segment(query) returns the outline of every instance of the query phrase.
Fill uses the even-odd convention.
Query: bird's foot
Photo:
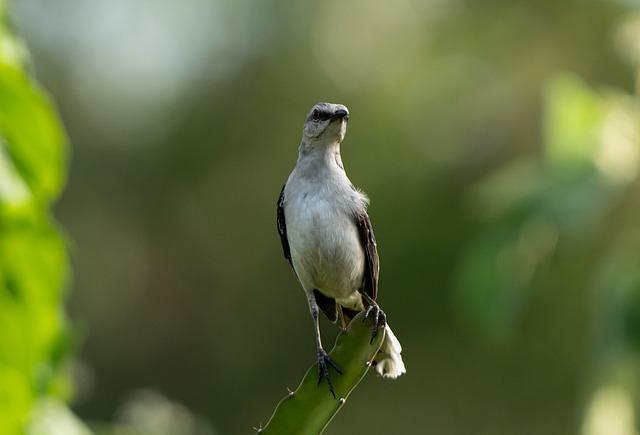
[[[332,361],[324,349],[320,348],[317,353],[318,375],[318,385],[326,378],[328,385],[330,391],[334,398],[336,398],[333,386],[329,374],[329,367],[332,367],[338,374],[342,374],[342,370]]]
[[[372,315],[374,320],[372,328],[372,334],[370,342],[372,344],[378,333],[378,330],[386,326],[386,315],[374,301],[366,310],[363,320],[364,321]]]

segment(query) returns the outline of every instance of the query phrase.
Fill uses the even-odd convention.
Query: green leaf
[[[66,171],[66,139],[56,111],[44,93],[23,70],[21,65],[24,54],[22,46],[9,32],[3,17],[4,3],[0,0],[0,433],[10,435],[24,434],[28,424],[37,414],[37,404],[55,398],[66,399],[68,395],[68,381],[62,368],[65,357],[62,352],[67,334],[63,304],[68,271],[67,251],[62,238],[50,216],[50,206],[63,188]],[[50,425],[46,433],[52,433]]]
[[[591,162],[591,157],[597,144],[599,129],[602,123],[604,111],[600,96],[593,91],[578,78],[564,73],[550,81],[545,90],[543,130],[546,155],[548,162],[555,168],[562,171],[581,169],[588,166]]]
[[[46,204],[58,196],[64,183],[66,168],[66,139],[56,112],[45,94],[20,70],[11,65],[0,62],[0,136],[4,141],[6,150],[14,168],[18,171],[36,200]],[[3,37],[0,35],[0,44]]]

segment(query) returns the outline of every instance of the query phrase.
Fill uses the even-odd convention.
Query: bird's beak
[[[349,114],[346,110],[342,109],[338,109],[331,117],[331,119],[340,119],[344,118],[344,119],[348,120],[349,116]]]

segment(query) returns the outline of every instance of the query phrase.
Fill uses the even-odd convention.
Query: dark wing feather
[[[377,245],[369,217],[365,211],[355,216],[356,224],[358,228],[361,242],[365,255],[365,268],[362,292],[366,293],[371,299],[376,300],[378,291],[379,265],[379,258],[377,250]]]
[[[286,227],[284,208],[284,195],[285,185],[282,189],[277,203],[277,227],[280,237],[283,250],[284,256],[289,262],[292,267],[291,255],[290,248],[287,236]]]
[[[313,292],[317,304],[323,312],[331,322],[337,322],[337,306],[335,301],[333,298],[326,296],[316,289],[315,288]]]

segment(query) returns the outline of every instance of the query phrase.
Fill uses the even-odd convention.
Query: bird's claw
[[[334,398],[336,398],[333,386],[329,374],[329,367],[332,367],[338,374],[342,374],[342,371],[337,364],[332,361],[328,355],[323,349],[319,349],[317,354],[318,374],[318,386],[322,381],[325,377],[330,391]]]
[[[366,310],[363,320],[364,321],[371,315],[373,315],[374,322],[372,328],[372,334],[370,344],[372,344],[377,335],[379,329],[386,327],[386,314],[382,311],[378,305],[374,303],[370,305]]]

